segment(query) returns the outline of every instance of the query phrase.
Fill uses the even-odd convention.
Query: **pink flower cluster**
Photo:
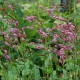
[[[53,14],[53,13],[56,7],[57,6],[53,6],[52,4],[52,9],[46,9],[41,6],[38,7],[40,8],[48,13],[48,16],[49,14],[52,18],[57,19],[63,21],[67,22],[66,21],[64,18],[63,18],[59,16],[58,18],[56,15]]]
[[[36,19],[36,16],[27,16],[24,20],[31,22]]]
[[[61,48],[58,53],[59,57],[60,57],[59,62],[62,63],[63,63],[63,61],[65,58],[65,53],[64,48]]]
[[[6,3],[11,10],[13,11],[14,9],[14,7],[6,0]]]
[[[46,38],[48,36],[42,29],[38,29],[38,33],[44,38]]]
[[[14,28],[10,30],[10,32],[14,37],[14,42],[18,41],[18,37],[19,38],[23,41],[25,41],[26,36],[24,28],[21,28],[22,31],[20,31],[16,28]]]
[[[67,50],[72,51],[73,45],[73,41],[77,39],[77,36],[75,32],[74,33],[75,27],[75,26],[70,23],[66,24],[62,24],[62,25],[57,24],[57,27],[54,27],[53,31],[56,30],[57,30],[61,33],[59,35],[57,34],[53,34],[53,38],[52,42],[57,42],[58,38],[62,40],[64,44],[64,45],[63,47],[63,44],[58,44],[59,48],[58,50],[58,47],[56,47],[54,48],[54,52],[60,57],[59,62],[62,63],[63,63],[63,62],[65,58],[65,50]],[[65,45],[67,43],[69,43],[69,45]]]
[[[12,20],[8,19],[6,19],[6,23],[9,24],[11,24]]]
[[[4,32],[0,33],[2,34],[3,37],[4,35],[4,40],[5,40],[4,44],[9,47],[12,45],[10,44],[12,40],[9,35]]]
[[[4,37],[5,42],[4,42],[6,46],[11,47],[16,46],[17,43],[18,45],[19,42],[19,38],[20,40],[20,41],[25,42],[26,37],[25,30],[24,32],[21,28],[22,31],[21,31],[16,28],[12,28],[11,30],[10,28],[10,33],[8,34],[4,32],[1,33]],[[15,44],[15,43],[16,43],[16,44]]]
[[[52,41],[53,43],[57,42],[57,40],[59,36],[58,34],[53,34],[53,38]]]
[[[6,58],[6,60],[10,61],[10,56],[9,58],[8,51],[7,50],[3,50],[5,58]]]
[[[74,33],[75,27],[75,26],[70,23],[66,24],[62,24],[62,25],[57,24],[58,30],[60,31],[61,35],[62,36],[64,37],[62,37],[63,41],[68,42],[73,42],[71,41],[77,38],[77,36],[75,32]]]
[[[14,20],[6,19],[6,23],[10,25],[12,23],[13,23],[15,27],[19,26],[19,22],[16,20]]]
[[[19,26],[18,20],[17,22],[15,19],[14,24],[14,26]]]
[[[59,63],[63,64],[61,63],[63,63],[65,58],[66,58],[65,53],[65,51],[72,51],[73,45],[74,45],[73,42],[76,38],[77,40],[77,37],[75,31],[75,26],[65,20],[64,18],[55,16],[53,13],[55,6],[54,8],[54,5],[52,9],[45,9],[41,6],[39,6],[39,7],[47,12],[52,18],[67,22],[68,23],[64,24],[59,25],[61,24],[56,24],[56,26],[51,28],[47,28],[47,26],[45,30],[41,29],[43,28],[38,28],[37,31],[39,35],[39,36],[36,37],[35,35],[35,39],[36,38],[34,42],[33,43],[33,39],[29,40],[32,41],[29,43],[33,45],[36,44],[36,47],[35,45],[34,49],[39,50],[43,49],[47,51],[49,53],[52,51],[56,52],[54,53],[60,58],[58,59]],[[14,48],[22,42],[26,42],[26,35],[25,31],[26,31],[25,29],[27,28],[33,30],[34,27],[32,26],[27,26],[26,28],[26,25],[24,29],[23,26],[21,29],[16,26],[19,26],[19,23],[16,19],[10,20],[9,19],[7,20],[6,21],[7,24],[11,24],[12,21],[14,23],[14,27],[17,27],[15,28],[9,28],[9,32],[7,33],[3,32],[1,33],[4,39],[4,42],[5,46],[12,48]],[[40,23],[42,27],[43,26],[41,21],[38,19],[37,18],[36,16],[27,16],[24,20],[31,22],[34,20],[38,20]],[[8,55],[8,51],[4,49],[4,55],[7,60],[10,60],[10,57]],[[12,10],[14,10],[13,6],[8,3],[8,2],[7,0],[8,7]],[[46,46],[40,46],[39,44],[40,44],[44,43],[42,44],[45,45]]]
[[[72,51],[73,46],[72,45],[68,46],[61,44],[57,44],[59,45],[55,45],[54,51],[59,57],[59,63],[61,63],[62,64],[66,56],[65,55],[65,51],[67,50],[68,51]]]
[[[50,33],[48,35],[42,30],[38,30],[38,32],[41,36],[45,37],[49,35],[52,33],[52,38],[53,36],[52,40],[52,43],[55,45],[54,50],[54,51],[59,57],[59,63],[63,63],[63,62],[65,58],[65,52],[66,50],[71,51],[72,51],[73,45],[73,41],[77,39],[77,36],[75,32],[75,26],[68,22],[63,18],[59,16],[57,16],[54,14],[53,13],[55,9],[54,5],[52,9],[46,9],[41,6],[38,7],[40,8],[48,13],[48,15],[52,16],[50,17],[61,21],[63,21],[67,23],[65,24],[61,24],[63,25],[57,24],[56,25],[58,26],[56,26],[49,30],[51,31],[47,31]],[[56,47],[57,41],[58,43],[58,47]],[[54,32],[56,31],[60,32],[58,33]],[[66,43],[69,43],[69,45],[66,45]]]
[[[35,49],[39,50],[44,48],[45,47],[39,46],[35,46]]]

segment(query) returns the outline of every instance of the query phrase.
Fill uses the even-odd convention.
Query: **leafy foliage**
[[[30,4],[28,4],[26,10],[23,5],[21,6],[18,4],[13,1],[9,0],[10,1],[5,0],[1,0],[0,3],[2,7],[0,9],[2,18],[1,16],[0,21],[0,79],[3,80],[79,80],[80,78],[80,63],[79,65],[80,60],[80,56],[79,51],[80,53],[79,46],[80,36],[78,31],[79,27],[77,29],[76,26],[80,26],[74,24],[75,22],[70,19],[67,20],[67,17],[73,18],[72,17],[71,15],[75,15],[77,14],[65,15],[67,14],[60,13],[60,15],[58,14],[59,12],[57,7],[52,5],[53,6],[49,6],[52,4],[45,4],[45,6],[43,1],[41,1],[37,4],[34,2]],[[76,20],[76,24],[80,24],[78,22]],[[61,14],[64,18],[60,17]],[[38,4],[42,4],[44,6],[42,6]]]

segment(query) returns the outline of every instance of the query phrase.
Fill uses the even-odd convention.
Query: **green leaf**
[[[8,70],[8,80],[16,80],[18,75],[16,67],[14,66],[9,65]]]
[[[40,74],[39,69],[36,65],[33,69],[33,73],[34,73],[35,80],[40,80]]]
[[[53,71],[53,72],[50,76],[49,80],[58,80],[58,79],[56,71]]]
[[[24,76],[28,75],[30,71],[30,61],[28,59],[25,63],[24,70],[23,68],[22,75]]]
[[[0,4],[4,5],[3,4],[3,0],[0,0]]]
[[[4,75],[3,74],[3,70],[1,68],[0,70],[0,76]]]
[[[27,43],[26,46],[30,48],[36,48],[34,47],[39,46],[44,47],[44,45],[42,44],[33,44]]]
[[[60,0],[57,0],[57,3],[56,0],[52,0],[52,3],[55,5],[59,5],[60,4]]]
[[[67,23],[59,20],[55,20],[54,23],[61,24],[65,24]]]
[[[16,10],[16,15],[19,17],[23,17],[23,12],[22,12],[20,7],[19,4],[15,10]]]
[[[32,38],[37,32],[36,28],[32,29],[28,29],[28,27],[25,31],[28,38]]]
[[[14,75],[12,69],[8,69],[8,80],[14,80]]]
[[[0,49],[0,55],[3,55],[2,51]]]

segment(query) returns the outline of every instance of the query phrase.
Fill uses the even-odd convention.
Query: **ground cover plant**
[[[0,22],[0,80],[79,80],[80,78],[80,56],[79,52],[80,52],[79,48],[80,44],[79,29],[79,24],[77,19],[76,23],[75,25],[75,20],[72,20],[72,16],[65,14],[64,16],[62,12],[60,15],[59,7],[52,5],[40,5],[35,3],[31,5],[28,5],[26,9],[23,8],[25,8],[23,4],[22,6],[17,3],[6,0],[1,0],[0,5],[0,15],[1,13]],[[71,17],[70,19],[66,19],[67,17]]]

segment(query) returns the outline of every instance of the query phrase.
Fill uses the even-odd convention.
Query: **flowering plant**
[[[75,30],[75,26],[70,22],[69,22],[65,19],[59,16],[56,16],[55,11],[56,13],[56,6],[51,6],[51,8],[45,8],[41,6],[38,6],[37,8],[39,12],[37,13],[41,13],[41,15],[33,14],[32,13],[26,16],[27,15],[23,12],[22,11],[20,7],[16,7],[13,5],[7,0],[3,2],[5,4],[0,10],[1,10],[3,14],[2,13],[3,18],[1,18],[1,22],[0,43],[0,54],[1,64],[0,68],[1,72],[1,79],[4,80],[8,79],[6,80],[16,80],[20,79],[25,80],[25,79],[34,80],[39,80],[43,79],[43,80],[47,79],[51,80],[55,80],[60,78],[61,80],[68,79],[75,79],[75,75],[79,76],[78,71],[79,67],[76,63],[76,66],[71,68],[68,67],[68,63],[70,67],[74,65],[75,63],[74,61],[70,62],[68,61],[70,60],[74,60],[73,57],[73,53],[76,40],[78,39]],[[73,69],[77,67],[77,74],[71,73],[71,70],[75,70]],[[54,21],[58,20],[62,22],[61,24]]]

